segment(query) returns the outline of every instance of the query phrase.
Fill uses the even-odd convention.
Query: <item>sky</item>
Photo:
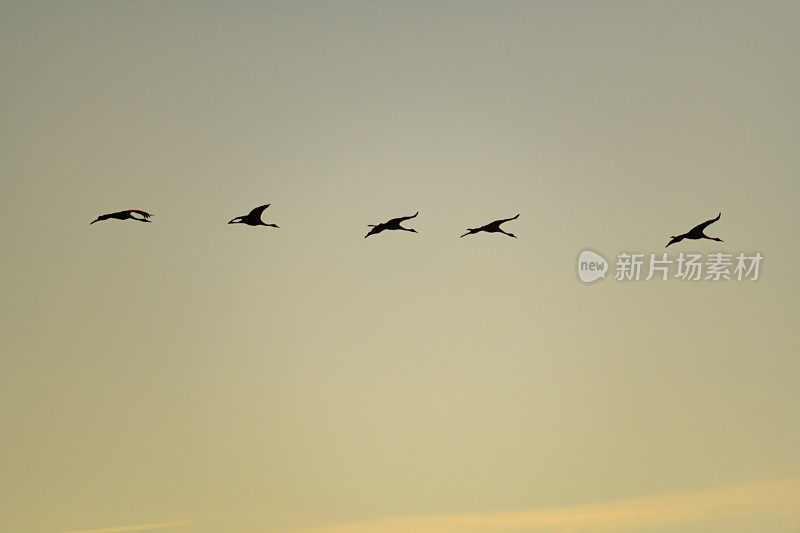
[[[279,533],[732,532],[800,532],[800,396],[798,251],[800,142],[800,6],[795,2],[182,2],[1,2],[0,7],[0,208],[3,212],[0,333],[0,531],[39,533],[142,531]],[[619,252],[662,253],[670,237],[722,212],[706,232],[725,241],[682,241],[665,251],[763,255],[757,281],[613,280],[614,260]],[[590,248],[612,263],[607,278],[586,285],[577,278],[576,258]],[[420,233],[386,232],[364,239],[368,225],[420,211],[407,225]],[[152,224],[112,220],[88,226],[99,214],[137,208],[153,213]],[[467,229],[520,213],[503,228],[519,238],[484,233],[458,239]],[[280,229],[225,224],[266,202],[264,219]]]

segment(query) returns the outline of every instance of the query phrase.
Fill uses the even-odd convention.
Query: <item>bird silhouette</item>
[[[367,225],[371,228],[365,237],[379,233],[385,230],[401,230],[418,233],[415,229],[407,228],[401,226],[401,222],[414,218],[420,213],[416,212],[414,215],[410,216],[394,218],[386,222],[373,225]]]
[[[255,208],[246,215],[236,217],[228,222],[228,224],[234,224],[239,223],[251,226],[265,226],[278,228],[277,224],[267,224],[262,221],[261,216],[264,210],[270,206],[270,204],[266,204]]]
[[[465,236],[477,233],[482,231],[486,232],[495,233],[499,232],[512,237],[516,238],[515,234],[508,233],[502,230],[500,227],[501,224],[519,218],[519,213],[517,215],[511,218],[496,220],[478,228],[468,228],[467,233],[463,234],[458,238],[462,238]]]
[[[691,239],[695,240],[704,238],[716,241],[723,242],[722,239],[707,236],[704,232],[704,229],[711,224],[719,220],[721,216],[721,211],[717,217],[706,221],[696,226],[684,234],[676,236],[671,236],[671,239],[665,247],[667,247],[684,239]]]
[[[125,220],[129,219],[148,223],[152,221],[148,220],[152,215],[144,211],[132,209],[134,210],[125,210],[117,212],[100,215],[98,218],[91,222],[90,225],[96,222],[111,219]],[[139,215],[144,218],[133,217],[133,214]]]

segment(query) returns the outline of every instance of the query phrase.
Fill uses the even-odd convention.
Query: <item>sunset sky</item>
[[[178,533],[503,533],[512,532],[751,533],[800,531],[800,302],[798,229],[800,225],[800,4],[793,2],[286,1],[282,2],[98,1],[44,2],[0,0],[0,176],[2,313],[0,327],[0,532],[87,533],[161,530]],[[591,248],[612,261],[619,252],[662,253],[670,237],[722,212],[707,233],[725,241],[683,241],[666,252],[760,253],[764,258],[757,281],[600,281],[584,285],[575,274],[578,253]],[[367,225],[420,211],[407,225],[420,233],[387,232],[365,239]],[[111,220],[88,226],[99,214],[137,208],[153,213],[152,224]],[[520,213],[503,228],[519,238],[484,233],[458,239],[466,229]],[[266,202],[265,219],[281,229],[226,224]]]

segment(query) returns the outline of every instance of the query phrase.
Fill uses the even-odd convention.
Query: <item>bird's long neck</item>
[[[680,236],[671,236],[671,240],[670,241],[666,246],[667,247],[671,245],[681,241],[685,237],[682,235]]]

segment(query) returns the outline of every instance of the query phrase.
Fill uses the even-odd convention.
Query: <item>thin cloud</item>
[[[788,517],[800,519],[800,478],[735,486],[726,488],[635,499],[598,504],[543,510],[493,513],[477,513],[391,517],[369,521],[307,529],[301,533],[461,533],[566,532],[598,533],[624,530],[633,531],[644,528],[687,525],[711,519]]]
[[[185,521],[178,521],[143,524],[137,525],[119,526],[107,527],[94,529],[78,530],[65,531],[62,533],[112,533],[134,531],[143,531],[170,528],[181,527],[188,525],[191,522],[183,520]]]

